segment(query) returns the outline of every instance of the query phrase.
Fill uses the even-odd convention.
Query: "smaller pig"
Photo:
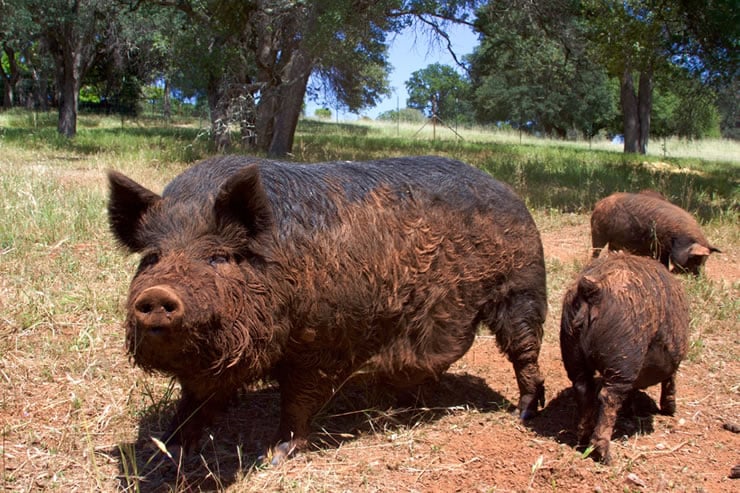
[[[701,267],[711,253],[721,251],[708,242],[695,218],[683,209],[669,202],[658,193],[653,191],[645,191],[638,193],[615,193],[601,200],[595,205],[591,218],[591,225],[593,256],[598,256],[599,251],[608,244],[611,250],[625,250],[637,255],[650,256],[657,259],[669,269],[698,275]]]
[[[680,281],[653,259],[620,252],[603,255],[584,268],[564,298],[561,320],[560,341],[563,362],[574,389],[579,409],[578,442],[585,445],[588,440],[593,448],[592,457],[605,463],[610,463],[609,443],[617,415],[624,401],[638,390],[661,383],[660,412],[672,416],[676,408],[676,372],[688,349],[689,307]],[[595,380],[596,371],[602,377]]]

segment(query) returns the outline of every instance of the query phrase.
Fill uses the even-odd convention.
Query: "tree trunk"
[[[275,116],[277,112],[278,88],[266,85],[260,91],[259,102],[256,109],[257,114],[256,123],[256,148],[262,151],[267,151],[271,146]]]
[[[639,80],[638,99],[639,109],[638,111],[640,124],[639,145],[639,151],[642,155],[647,153],[651,119],[653,81],[652,68],[648,68],[640,72]]]
[[[57,72],[58,80],[57,82],[60,89],[58,132],[66,137],[71,138],[76,135],[76,128],[78,109],[79,90],[81,85],[81,55],[71,42],[64,42],[60,47],[60,51],[56,55],[58,59],[61,63]]]
[[[15,104],[15,87],[20,79],[20,73],[16,62],[15,51],[10,47],[4,44],[3,49],[7,56],[9,73],[5,73],[4,69],[0,67],[0,72],[4,77],[3,106],[7,109],[12,108]]]
[[[223,98],[222,81],[220,77],[210,76],[207,87],[207,97],[210,115],[212,139],[216,148],[219,152],[223,152],[227,150],[231,147],[227,109],[227,105]]]
[[[306,5],[291,12],[290,17],[285,17],[280,29],[274,29],[273,24],[274,17],[265,12],[255,20],[255,28],[257,35],[256,63],[259,69],[257,80],[260,85],[259,100],[256,110],[256,147],[272,156],[284,156],[291,152],[298,120],[300,115],[308,81],[314,62],[302,32],[312,32],[318,17],[319,2],[306,2]]]
[[[9,79],[3,72],[3,101],[2,105],[4,109],[10,109],[13,105],[13,93],[11,84],[9,83]]]
[[[34,97],[36,110],[37,109],[44,112],[48,111],[48,89],[47,78],[44,73],[39,74],[40,70],[33,68],[32,75],[35,82],[34,87],[35,92]]]
[[[653,76],[651,67],[639,73],[639,83],[637,93],[635,90],[632,72],[628,67],[623,72],[620,87],[620,101],[623,115],[624,153],[635,153],[646,154],[649,138],[652,104]]]
[[[166,121],[169,121],[171,118],[171,89],[169,81],[166,77],[164,81],[163,100],[163,116]]]
[[[623,117],[623,127],[624,147],[623,149],[625,153],[637,153],[639,146],[639,117],[637,96],[635,93],[632,73],[629,68],[625,68],[620,83],[620,101]]]
[[[308,81],[311,71],[311,64],[310,57],[303,53],[300,48],[294,52],[291,60],[285,70],[287,77],[280,90],[279,104],[274,117],[273,133],[268,152],[270,156],[283,157],[291,152],[296,129],[300,115]]]
[[[79,84],[75,75],[75,70],[70,67],[65,67],[64,78],[62,82],[59,109],[58,132],[63,135],[70,138],[76,136],[76,127],[78,108]]]

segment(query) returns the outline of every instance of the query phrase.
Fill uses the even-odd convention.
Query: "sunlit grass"
[[[299,123],[299,137],[302,129],[308,134],[315,132],[319,127],[322,134],[344,135],[358,135],[374,140],[402,140],[490,144],[494,143],[512,145],[554,147],[569,149],[601,151],[622,154],[623,145],[614,143],[604,135],[598,136],[591,139],[564,140],[533,136],[527,133],[509,129],[500,129],[495,126],[473,126],[456,124],[452,121],[449,125],[425,123],[397,123],[364,119],[335,123],[312,119],[308,119]],[[740,142],[726,139],[710,139],[692,140],[673,138],[650,140],[648,147],[648,156],[662,158],[689,158],[710,161],[722,161],[740,166]]]

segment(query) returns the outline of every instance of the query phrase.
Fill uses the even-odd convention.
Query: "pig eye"
[[[216,255],[212,255],[212,256],[208,258],[208,263],[213,266],[217,266],[217,265],[226,263],[229,261],[229,257],[227,255],[223,254],[218,254]]]
[[[141,270],[158,263],[159,259],[159,255],[156,253],[150,253],[143,256],[139,264],[139,270]]]

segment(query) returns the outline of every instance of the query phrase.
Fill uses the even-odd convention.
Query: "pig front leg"
[[[177,460],[181,456],[190,455],[196,448],[205,428],[212,423],[215,416],[225,408],[228,402],[227,393],[192,388],[183,382],[182,387],[182,395],[174,415],[167,430],[162,439],[171,455]]]
[[[296,452],[306,447],[311,429],[311,421],[315,415],[333,395],[335,379],[329,377],[320,370],[303,368],[298,369],[284,368],[279,371],[278,379],[281,396],[281,408],[280,423],[271,447],[267,451],[259,460],[263,462],[268,462],[274,466],[281,464]]]

